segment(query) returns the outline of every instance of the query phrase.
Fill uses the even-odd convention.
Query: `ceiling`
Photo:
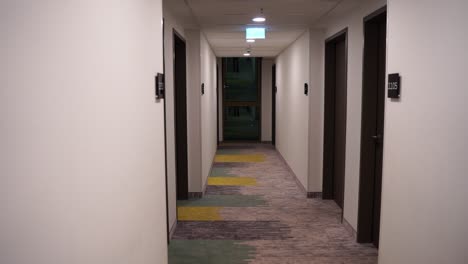
[[[304,33],[309,27],[332,11],[340,4],[343,0],[165,0],[163,5],[187,28],[200,28],[205,34],[215,53],[219,57],[239,57],[251,46],[252,55],[260,57],[274,57]],[[252,18],[259,14],[262,7],[267,20],[264,24],[267,30],[266,40],[258,40],[254,43],[246,43],[245,36],[245,30],[247,26],[263,24],[252,22]]]

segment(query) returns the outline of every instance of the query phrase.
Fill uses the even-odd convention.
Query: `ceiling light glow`
[[[266,19],[263,13],[263,9],[262,7],[260,11],[260,15],[252,19],[252,21],[257,22],[265,22],[266,20]]]
[[[252,21],[257,22],[265,22],[266,20],[266,18],[264,17],[256,17],[252,19]]]
[[[255,41],[255,39],[247,39],[246,41],[250,43],[254,43]]]
[[[252,54],[248,53],[245,53],[242,55],[246,56],[250,56]]]

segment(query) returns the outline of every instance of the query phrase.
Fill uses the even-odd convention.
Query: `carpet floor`
[[[371,245],[356,243],[352,236],[341,223],[341,210],[334,201],[318,199],[308,199],[297,183],[295,178],[276,150],[271,146],[263,144],[226,144],[219,147],[203,198],[184,201],[178,201],[178,224],[169,246],[169,264],[176,264],[313,264],[377,264],[377,249]]]

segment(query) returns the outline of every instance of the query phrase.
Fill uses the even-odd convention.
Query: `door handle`
[[[371,137],[377,142],[380,142],[382,139],[382,135],[375,135]]]

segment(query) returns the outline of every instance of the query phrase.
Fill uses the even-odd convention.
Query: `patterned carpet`
[[[307,199],[275,149],[269,145],[259,144],[226,144],[219,147],[204,198],[178,202],[178,224],[169,247],[169,264],[245,264],[250,263],[267,264],[377,264],[377,250],[372,246],[355,243],[352,237],[340,222],[341,214],[340,208],[332,201],[326,201],[319,199]]]

